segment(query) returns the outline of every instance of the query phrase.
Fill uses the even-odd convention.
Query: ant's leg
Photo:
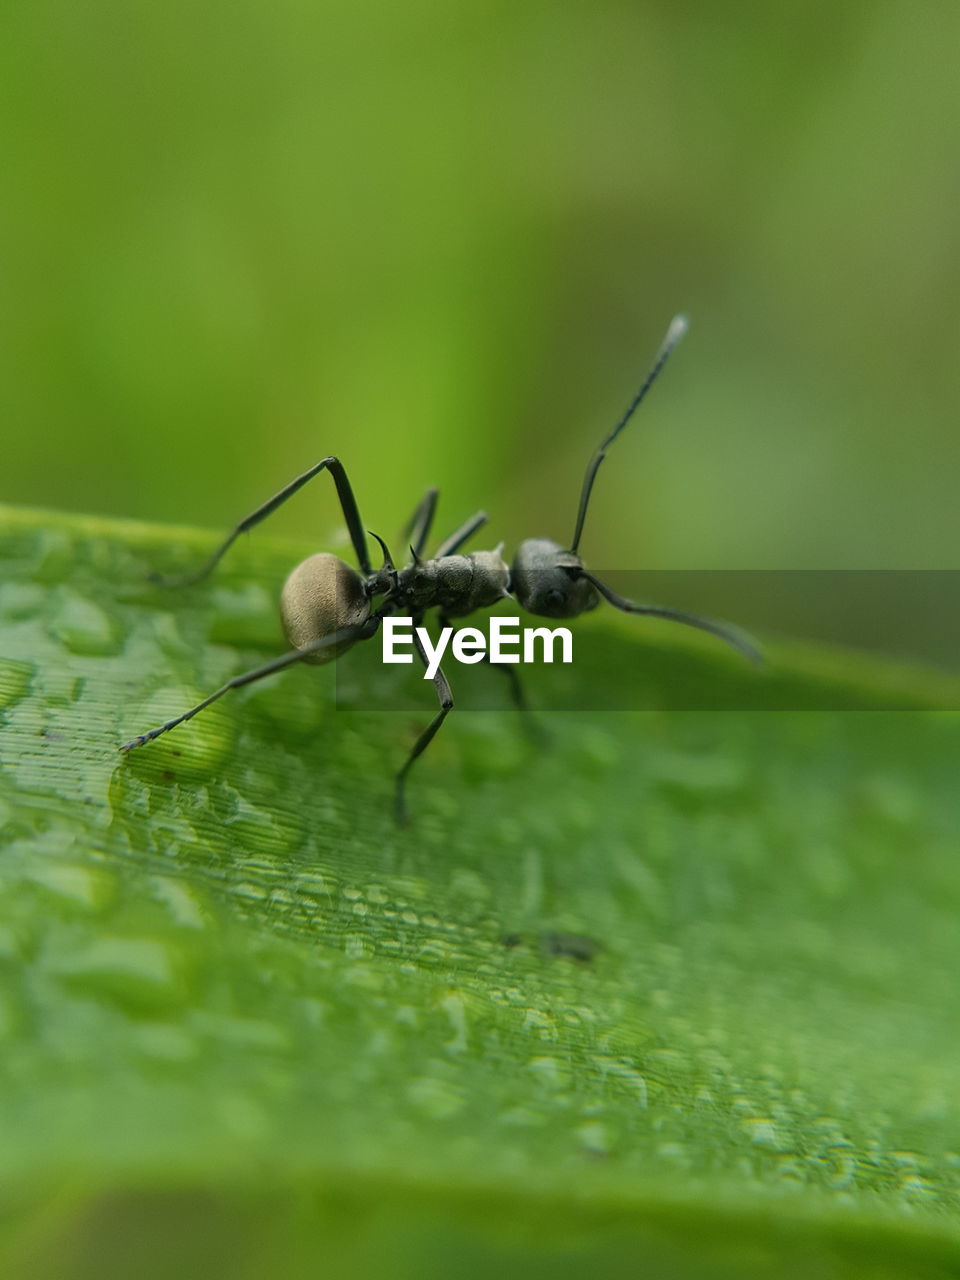
[[[514,665],[492,661],[485,651],[481,659],[484,665],[503,674],[509,682],[511,700],[520,717],[524,730],[533,743],[543,745],[547,740],[547,736],[530,707],[525,694],[523,683]],[[452,624],[451,620],[441,613],[438,618],[438,625],[441,629]]]
[[[194,585],[209,574],[239,535],[254,527],[269,516],[302,487],[323,470],[329,470],[335,484],[342,511],[360,568],[367,575],[372,573],[364,530],[354,495],[345,471],[339,459],[333,456],[324,459],[295,479],[241,521],[200,570],[184,577],[170,579],[154,574],[150,575],[151,580],[165,586],[183,586]]]
[[[438,499],[438,488],[429,488],[402,532],[402,541],[408,544],[415,558],[421,557],[433,521]]]
[[[322,649],[345,642],[369,638],[379,629],[380,618],[375,616],[359,625],[341,629],[310,644],[281,656],[262,666],[231,679],[219,689],[186,712],[158,727],[136,737],[119,748],[122,752],[127,752],[148,742],[192,718],[230,691],[275,673],[301,661]]]
[[[520,715],[524,731],[533,743],[544,746],[548,739],[540,723],[529,706],[520,676],[513,665],[493,661],[484,653],[482,661],[489,668],[500,672],[508,679],[511,698],[514,707]]]
[[[413,764],[433,739],[454,704],[450,687],[441,669],[438,666],[433,682],[441,709],[424,731],[420,734],[405,763],[397,775],[395,785],[395,811],[396,821],[401,825],[405,825],[408,820],[405,797],[406,778]],[[422,622],[422,618],[414,618],[413,638],[416,649],[425,668],[430,664],[416,631],[416,627]]]
[[[436,559],[453,554],[463,545],[486,523],[488,516],[484,511],[479,511],[456,530],[439,546],[434,554]]]

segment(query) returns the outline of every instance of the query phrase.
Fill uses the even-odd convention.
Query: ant
[[[375,571],[371,565],[363,522],[346,472],[337,456],[325,457],[242,520],[198,572],[173,580],[152,573],[149,579],[166,586],[192,586],[210,574],[239,535],[258,525],[319,473],[328,470],[333,480],[360,572],[329,552],[317,552],[292,570],[283,587],[279,610],[292,651],[233,679],[185,713],[129,741],[119,749],[127,753],[197,715],[223,695],[300,662],[319,664],[337,659],[356,642],[372,638],[388,615],[409,614],[413,620],[413,644],[425,669],[429,660],[416,630],[428,610],[438,608],[440,625],[513,596],[528,613],[553,619],[572,618],[596,607],[602,598],[623,612],[669,619],[714,634],[754,662],[761,657],[749,639],[731,626],[690,613],[624,599],[583,565],[578,550],[595,478],[608,450],[635,413],[689,325],[684,315],[673,318],[646,378],[617,424],[592,456],[585,473],[572,541],[568,547],[546,537],[522,541],[510,567],[502,558],[502,543],[493,550],[460,554],[462,548],[488,520],[480,510],[440,543],[431,558],[422,558],[438,501],[438,489],[429,488],[404,529],[412,559],[398,570],[383,539],[371,532],[383,555],[383,565]],[[439,666],[432,678],[440,710],[420,734],[395,780],[395,815],[400,824],[407,822],[406,783],[411,767],[433,739],[454,704],[449,683]],[[513,701],[520,710],[527,710],[519,680],[513,667],[487,661],[510,677]]]

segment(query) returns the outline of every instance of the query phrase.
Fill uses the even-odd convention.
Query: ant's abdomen
[[[310,557],[297,566],[289,575],[282,590],[280,608],[284,630],[292,648],[301,649],[323,637],[352,626],[359,626],[370,617],[370,606],[361,575],[333,554],[321,552]],[[349,648],[355,641],[349,640],[321,650],[302,661],[318,664],[334,660]]]

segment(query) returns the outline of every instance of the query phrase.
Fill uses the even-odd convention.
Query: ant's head
[[[511,569],[511,588],[523,608],[531,614],[551,618],[572,618],[597,606],[600,597],[592,583],[583,576],[583,566],[579,556],[548,538],[531,538],[519,544]]]

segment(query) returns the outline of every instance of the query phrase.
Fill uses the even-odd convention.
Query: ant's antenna
[[[582,569],[579,574],[591,583],[609,603],[623,612],[659,617],[699,629],[715,636],[724,641],[753,663],[759,665],[765,662],[762,653],[749,635],[737,627],[692,613],[654,605],[639,604],[619,595],[611,587],[589,571]]]
[[[688,318],[679,313],[671,322],[648,375],[620,420],[612,431],[601,444],[589,463],[583,482],[575,530],[570,551],[576,553],[579,545],[587,509],[596,474],[606,455],[606,451],[630,420],[658,376],[672,351],[685,334],[688,327]]]

